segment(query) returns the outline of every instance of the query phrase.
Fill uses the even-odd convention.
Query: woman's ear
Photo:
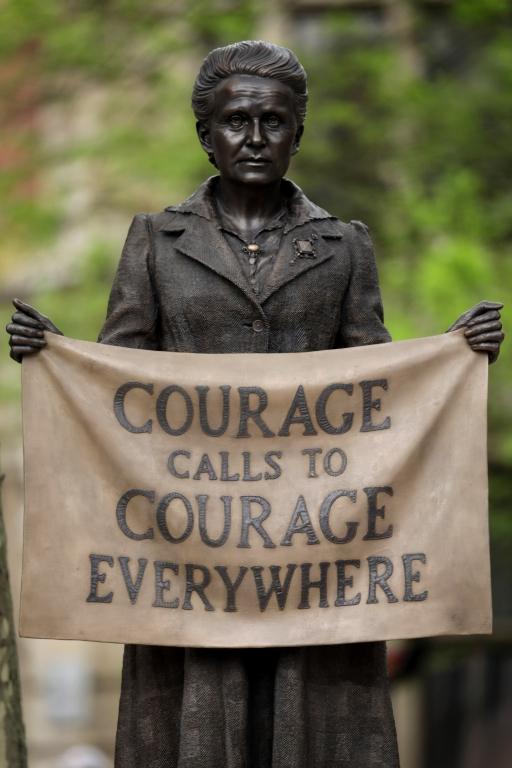
[[[211,145],[210,137],[210,133],[208,124],[202,121],[196,121],[196,130],[201,146],[208,156],[209,162],[217,168],[213,151]]]
[[[196,121],[196,130],[201,146],[208,156],[209,162],[217,168],[217,166],[211,144],[210,138],[210,134],[209,125],[202,121]]]
[[[196,121],[196,131],[201,145],[203,149],[208,155],[212,155],[212,149],[210,139],[210,133],[208,124],[203,121]]]
[[[304,132],[304,125],[301,125],[297,130],[294,141],[294,145],[293,145],[291,154],[294,155],[299,151],[300,145],[301,140]]]

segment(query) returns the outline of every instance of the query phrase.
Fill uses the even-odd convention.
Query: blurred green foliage
[[[286,4],[288,39],[280,41],[296,49],[309,72],[311,99],[303,146],[290,172],[311,198],[345,220],[361,219],[369,223],[377,248],[387,323],[395,339],[443,332],[463,310],[484,298],[504,301],[506,326],[512,301],[512,10],[508,0],[474,0],[470,3],[412,4],[404,1],[405,16],[397,26],[385,3],[381,12],[330,11],[305,14]],[[258,35],[275,10],[272,3],[253,0],[193,0],[162,3],[157,0],[11,0],[0,4],[0,106],[7,106],[7,143],[18,162],[7,166],[0,183],[2,240],[0,248],[0,273],[7,282],[22,260],[37,270],[43,253],[57,252],[63,230],[74,221],[68,206],[70,187],[45,182],[79,162],[93,180],[94,194],[86,215],[106,212],[126,221],[138,210],[157,210],[184,197],[212,170],[197,143],[189,101],[192,80],[202,57],[213,46]],[[72,281],[51,283],[24,296],[46,312],[70,336],[95,339],[104,315],[110,282],[121,243],[94,235],[83,247]],[[503,469],[512,466],[512,359],[506,344],[501,360],[491,371],[490,430],[491,481],[497,489],[496,534],[512,536],[512,526],[504,513],[512,503],[510,486],[503,483]],[[17,391],[17,370],[3,355],[0,394],[9,397]],[[84,129],[77,117],[92,94],[97,94],[91,124]],[[28,81],[34,91],[24,98],[34,109],[34,119],[23,119],[23,97]],[[56,129],[48,128],[40,114],[58,116]],[[0,313],[4,321],[11,312],[4,298]]]

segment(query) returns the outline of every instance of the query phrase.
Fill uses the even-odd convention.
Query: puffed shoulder
[[[361,221],[353,220],[346,222],[335,217],[333,217],[321,223],[335,236],[345,238],[350,242],[358,243],[371,242],[368,226]]]
[[[159,214],[145,213],[136,213],[133,217],[128,230],[126,242],[129,246],[134,240],[140,243],[141,240],[151,238],[153,230],[153,220]]]
[[[368,247],[374,248],[368,226],[364,222],[357,220],[351,220],[347,223],[341,222],[345,236],[356,246],[369,248]]]
[[[367,225],[363,222],[358,220],[352,220],[348,223],[356,229],[365,233],[365,234],[369,234],[369,229]]]
[[[149,214],[143,213],[138,213],[134,215],[129,227],[124,248],[124,251],[140,245],[148,236],[150,227],[149,224]]]

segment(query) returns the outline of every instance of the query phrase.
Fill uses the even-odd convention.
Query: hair
[[[213,49],[204,59],[194,84],[192,95],[192,107],[197,120],[205,123],[213,112],[214,92],[220,81],[234,75],[249,75],[276,79],[290,87],[294,94],[296,116],[299,125],[304,124],[308,97],[306,72],[293,52],[287,48],[264,41],[244,41]]]

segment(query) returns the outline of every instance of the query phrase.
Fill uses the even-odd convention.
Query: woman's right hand
[[[13,304],[16,310],[11,319],[10,323],[6,326],[6,330],[9,335],[10,357],[17,362],[22,362],[24,356],[38,351],[45,346],[44,331],[48,331],[56,334],[63,335],[61,331],[45,316],[38,312],[35,308],[19,299],[14,299]]]

